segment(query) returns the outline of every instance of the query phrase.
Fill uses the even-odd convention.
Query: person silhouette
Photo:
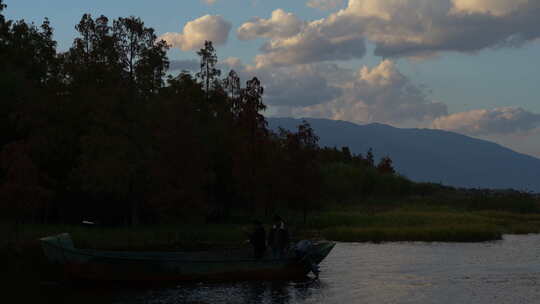
[[[289,233],[286,225],[282,218],[278,215],[275,215],[273,219],[273,225],[269,233],[268,242],[269,245],[272,249],[272,254],[273,258],[283,258],[289,246]]]

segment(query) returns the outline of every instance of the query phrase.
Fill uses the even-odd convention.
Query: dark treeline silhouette
[[[68,52],[57,52],[51,25],[47,19],[39,26],[21,21],[7,20],[0,15],[0,205],[2,217],[26,221],[80,222],[84,217],[110,224],[156,223],[197,215],[212,221],[224,220],[234,211],[270,214],[284,208],[307,214],[326,200],[346,201],[375,194],[406,194],[411,192],[412,183],[396,175],[390,158],[383,158],[377,166],[370,151],[365,155],[352,155],[348,148],[318,148],[318,138],[308,123],[302,123],[296,132],[269,130],[264,116],[263,87],[257,78],[249,79],[243,87],[236,72],[230,71],[223,79],[217,65],[217,55],[210,41],[197,53],[201,58],[200,72],[194,75],[184,71],[175,76],[166,75],[169,63],[166,54],[168,47],[137,17],[110,19],[104,16],[94,18],[86,13],[75,27],[78,34]],[[0,0],[0,14],[5,7]]]

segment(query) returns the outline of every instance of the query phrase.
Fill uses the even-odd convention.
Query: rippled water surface
[[[411,243],[361,244],[339,243],[321,266],[322,272],[319,280],[300,282],[272,282],[182,285],[174,288],[130,291],[116,297],[115,304],[140,303],[294,303],[330,303],[335,304],[358,303],[540,303],[540,235],[530,235],[528,236],[505,236],[503,241],[488,243],[460,244],[454,243]]]

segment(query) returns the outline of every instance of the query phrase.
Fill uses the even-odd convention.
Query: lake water
[[[362,303],[540,303],[540,235],[528,235],[526,236],[506,236],[501,242],[463,244],[453,243],[409,243],[363,244],[339,243],[321,266],[322,272],[319,280],[296,282],[272,282],[182,285],[172,288],[126,291],[114,295],[112,303],[118,304],[139,303],[157,304],[180,303],[291,303],[322,303],[337,304]]]

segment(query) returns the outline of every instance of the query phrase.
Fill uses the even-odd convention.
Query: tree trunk
[[[134,226],[138,226],[140,222],[139,217],[139,205],[137,201],[138,200],[134,200],[131,205],[131,226],[136,227]]]
[[[303,212],[303,224],[306,225],[307,219],[307,214],[308,212],[306,203],[304,201]]]
[[[140,209],[139,203],[139,199],[134,192],[134,183],[135,182],[131,181],[129,187],[129,193],[128,197],[131,205],[131,226],[135,227],[135,226],[139,225],[140,220],[139,219],[139,207]]]

